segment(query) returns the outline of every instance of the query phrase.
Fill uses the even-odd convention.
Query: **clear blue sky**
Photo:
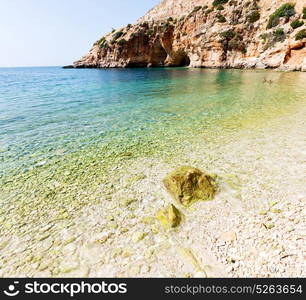
[[[104,34],[111,31],[112,27],[116,28],[121,27],[134,22],[151,8],[159,2],[159,0],[0,0],[0,67],[65,65],[71,63],[82,56],[89,50],[93,43],[97,40]]]

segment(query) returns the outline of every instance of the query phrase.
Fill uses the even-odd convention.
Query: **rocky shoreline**
[[[68,68],[115,68],[138,67],[171,67],[184,66],[210,68],[265,69],[276,69],[284,71],[306,71],[306,26],[304,21],[306,17],[306,8],[303,0],[297,0],[295,4],[281,0],[275,1],[259,0],[246,1],[208,0],[164,0],[136,23],[114,31],[104,36],[96,42],[88,54],[87,54]]]

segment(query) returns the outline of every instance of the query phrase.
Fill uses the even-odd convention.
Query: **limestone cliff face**
[[[295,70],[306,71],[306,0],[297,0],[292,4],[285,0],[164,0],[135,23],[108,34],[95,43],[91,51],[73,65],[78,68],[146,67],[165,66],[181,66],[227,68],[277,68],[283,70]]]

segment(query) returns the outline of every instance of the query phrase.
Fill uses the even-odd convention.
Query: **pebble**
[[[138,232],[134,233],[132,237],[132,241],[135,243],[137,243],[145,238],[146,234],[147,233],[141,232]]]
[[[226,242],[233,242],[237,240],[237,235],[236,233],[232,231],[227,231],[229,232],[225,232],[220,235],[219,240]]]

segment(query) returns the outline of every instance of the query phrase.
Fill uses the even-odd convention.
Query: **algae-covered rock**
[[[182,204],[182,205],[187,206],[196,201],[207,200],[212,199],[216,191],[216,184],[214,179],[210,176],[205,174],[198,169],[192,167],[184,166],[167,175],[163,182],[167,190],[172,196],[175,200]]]
[[[272,223],[265,223],[263,224],[266,229],[272,229],[276,226]]]
[[[157,218],[160,222],[163,227],[167,229],[178,227],[181,221],[181,215],[178,209],[173,205],[169,205],[169,206],[158,211],[158,212],[156,216]]]

